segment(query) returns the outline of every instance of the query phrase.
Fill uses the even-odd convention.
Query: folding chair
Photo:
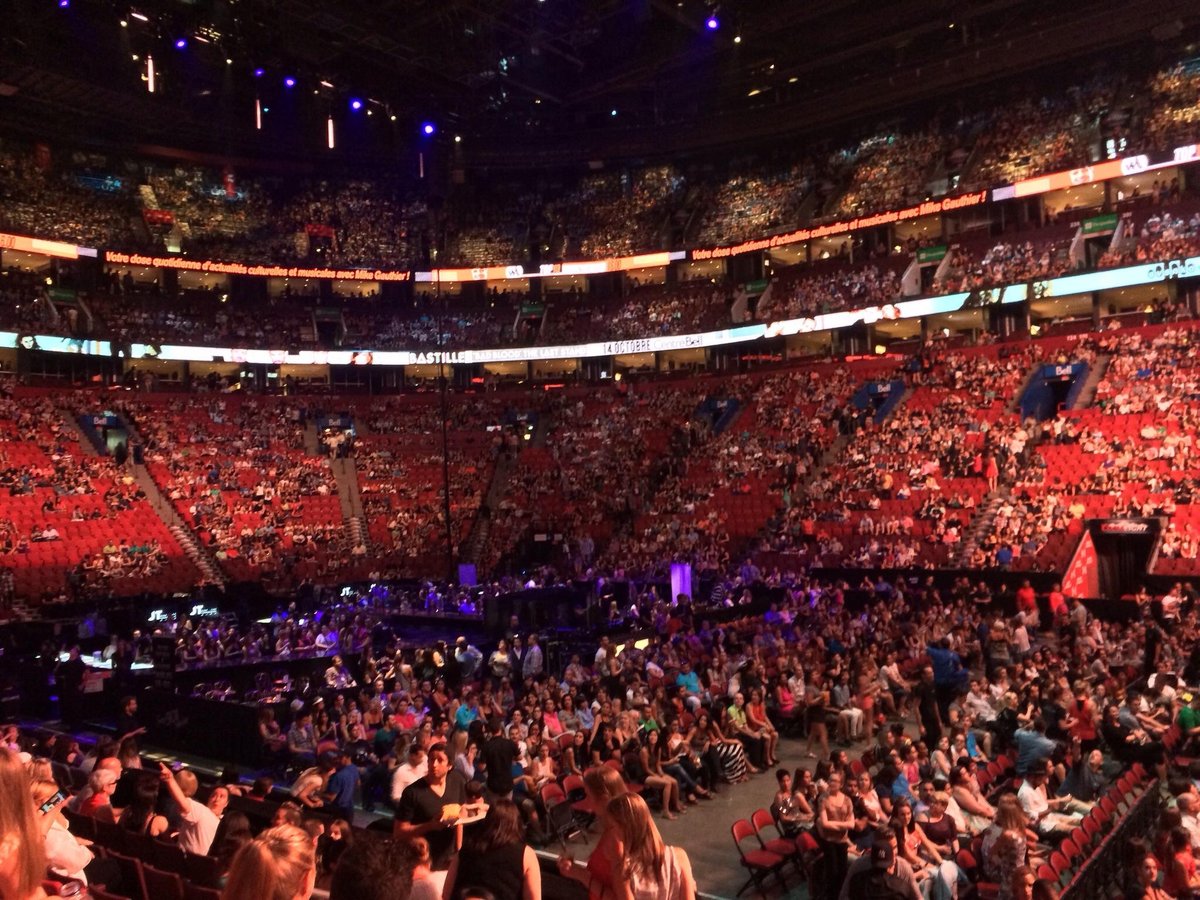
[[[762,848],[753,825],[747,819],[738,819],[730,828],[740,859],[741,865],[749,872],[749,877],[745,884],[738,890],[738,897],[752,885],[756,886],[762,895],[766,896],[765,884],[770,877],[775,875],[783,882],[782,869],[786,861],[783,857]],[[742,843],[752,837],[754,842],[750,849],[746,849]]]

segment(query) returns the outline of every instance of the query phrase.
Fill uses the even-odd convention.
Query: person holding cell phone
[[[54,781],[36,779],[31,782],[31,793],[38,817],[45,828],[45,852],[48,869],[57,877],[79,881],[85,884],[102,885],[111,890],[120,885],[120,867],[115,861],[97,858],[90,848],[91,842],[71,834],[62,808],[67,795]]]

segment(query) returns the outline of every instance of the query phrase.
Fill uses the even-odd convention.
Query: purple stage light
[[[435,125],[431,123],[426,123],[422,126],[422,130],[425,135],[432,135],[435,133],[436,129]]]
[[[187,40],[181,37],[176,40],[174,44],[175,48],[181,50],[187,47]]]
[[[710,30],[717,30],[719,27],[719,21],[715,15],[710,15],[706,21],[706,27]]]
[[[350,106],[352,110],[357,111],[362,109],[364,103],[359,99],[355,98],[350,101]]]
[[[290,88],[294,87],[296,83],[296,79],[289,76],[284,79],[284,83],[286,87]]]

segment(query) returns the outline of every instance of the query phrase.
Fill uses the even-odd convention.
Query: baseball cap
[[[880,866],[890,866],[895,860],[895,851],[891,843],[885,842],[875,844],[871,849],[871,859],[874,864]]]

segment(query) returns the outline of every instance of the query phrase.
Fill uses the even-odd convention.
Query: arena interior
[[[72,897],[100,900],[724,900],[745,894],[815,900],[1158,900],[1200,897],[1200,6],[1193,2],[640,0],[8,0],[0,41],[0,900]]]

